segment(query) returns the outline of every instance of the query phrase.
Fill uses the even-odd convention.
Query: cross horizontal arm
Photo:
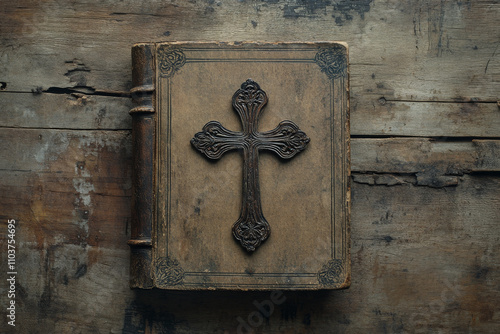
[[[202,131],[195,134],[194,138],[191,139],[191,144],[202,153],[211,159],[219,159],[225,152],[243,147],[243,141],[244,137],[242,133],[231,131],[225,128],[217,121],[210,121],[203,127]]]
[[[274,152],[284,159],[289,159],[305,149],[310,140],[310,138],[302,131],[299,128],[293,121],[286,120],[279,123],[279,125],[274,129],[269,131],[256,134],[259,142],[258,148],[261,150],[269,150]]]

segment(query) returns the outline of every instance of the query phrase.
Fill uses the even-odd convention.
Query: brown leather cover
[[[131,112],[133,119],[134,172],[131,241],[131,287],[173,289],[177,290],[202,289],[264,290],[275,289],[307,290],[347,288],[350,284],[350,193],[348,67],[348,52],[345,43],[329,42],[303,43],[253,43],[172,42],[139,44],[132,48],[133,84],[132,95],[136,106]],[[256,84],[266,95],[266,104],[260,111],[256,136],[240,143],[245,127],[239,117],[253,103],[263,103],[262,99],[248,102],[239,110],[235,103],[250,85]],[[239,240],[233,225],[254,212],[257,207],[271,228],[260,241]],[[259,231],[243,230],[256,227],[248,222],[239,232],[252,236]],[[259,145],[248,163],[248,145]],[[243,173],[250,173],[253,186],[244,185]],[[286,141],[273,148],[269,142],[273,138]],[[299,152],[288,153],[297,147],[299,140],[302,144]],[[241,209],[251,201],[248,211]]]

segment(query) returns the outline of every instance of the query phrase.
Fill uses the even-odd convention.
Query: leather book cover
[[[337,289],[350,286],[350,197],[348,55],[347,45],[340,42],[266,43],[169,42],[137,44],[132,48],[133,82],[132,97],[137,106],[131,110],[133,122],[134,171],[132,208],[131,251],[131,287],[188,290],[212,289],[257,290],[283,289],[298,290]]]

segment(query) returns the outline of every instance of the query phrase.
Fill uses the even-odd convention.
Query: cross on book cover
[[[307,290],[344,288],[350,286],[350,229],[348,53],[346,44],[335,42],[300,43],[217,43],[174,42],[136,44],[132,50],[134,87],[131,92],[137,107],[132,108],[134,145],[134,188],[131,245],[131,288],[194,289],[280,289]]]

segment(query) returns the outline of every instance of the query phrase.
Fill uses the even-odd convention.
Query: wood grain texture
[[[132,122],[128,112],[132,107],[132,101],[128,98],[82,94],[69,92],[58,94],[44,93],[40,94],[26,93],[1,93],[2,103],[2,110],[5,116],[0,126],[15,128],[48,128],[90,130],[108,129],[113,130],[131,130]]]
[[[352,286],[348,290],[325,293],[286,293],[284,303],[275,304],[272,314],[253,329],[258,333],[500,333],[499,246],[500,197],[499,168],[500,33],[498,1],[379,0],[339,1],[308,0],[236,1],[106,1],[18,0],[0,4],[0,30],[0,245],[4,245],[7,218],[20,220],[18,264],[17,328],[10,330],[2,319],[0,332],[25,333],[236,333],[241,321],[258,321],[256,303],[271,299],[268,293],[201,292],[197,293],[128,290],[131,167],[130,108],[131,69],[130,48],[136,42],[180,40],[258,40],[263,41],[342,40],[350,44],[351,129],[352,139]],[[6,306],[6,293],[0,293],[0,306]]]
[[[116,332],[133,333],[144,332],[161,333],[166,331],[179,333],[236,332],[239,317],[248,321],[248,316],[257,309],[253,303],[271,299],[269,293],[215,292],[177,293],[134,291],[128,289],[128,271],[129,251],[126,245],[130,197],[127,189],[123,190],[127,178],[120,170],[132,155],[127,151],[108,152],[106,147],[78,146],[92,135],[96,143],[107,140],[118,144],[127,137],[114,132],[80,133],[49,130],[35,132],[32,136],[71,138],[68,148],[48,157],[50,174],[35,168],[43,164],[32,162],[33,171],[19,172],[16,165],[2,166],[1,209],[20,221],[19,242],[19,271],[25,273],[19,280],[19,330],[26,333],[59,332]],[[438,331],[441,327],[456,332],[468,327],[477,332],[488,332],[499,325],[496,307],[500,292],[496,283],[500,278],[497,258],[499,239],[496,233],[499,202],[498,191],[500,184],[498,178],[480,174],[475,176],[463,175],[455,188],[439,188],[419,187],[409,183],[391,187],[353,183],[352,221],[353,279],[351,289],[332,293],[311,293],[285,292],[285,302],[276,306],[273,313],[259,329],[263,332],[385,332],[411,332],[416,328],[427,331]],[[27,130],[3,130],[13,142],[26,135]],[[91,168],[89,160],[99,161],[106,156],[106,167]],[[75,163],[86,156],[86,168],[75,170]],[[91,175],[80,181],[87,168]],[[88,219],[80,209],[90,209]],[[106,184],[107,191],[100,190]]]
[[[362,103],[363,107],[359,109],[360,99],[352,100],[351,133],[355,136],[374,136],[473,137],[477,138],[498,136],[500,125],[500,111],[496,103],[482,103],[472,102],[454,103],[426,102],[398,102],[362,97],[366,101]],[[2,126],[21,128],[32,127],[43,128],[90,129],[131,129],[131,119],[128,113],[132,106],[131,100],[127,97],[107,96],[90,94],[84,90],[75,89],[52,93],[20,93],[0,92],[2,99],[2,108],[7,115],[2,121]]]
[[[1,37],[4,45],[0,66],[4,91],[55,91],[69,88],[93,94],[125,92],[130,89],[130,47],[136,41],[200,40],[255,40],[268,41],[291,40],[344,40],[351,46],[351,97],[353,134],[432,136],[494,136],[488,123],[499,124],[499,114],[495,104],[498,100],[500,64],[500,28],[497,24],[498,4],[493,1],[456,2],[446,1],[360,1],[356,4],[335,5],[327,1],[292,2],[266,1],[254,3],[211,1],[168,3],[152,2],[147,5],[130,1],[73,2],[61,4],[61,0],[39,2],[25,0],[3,4],[4,21],[0,22]],[[18,73],[30,73],[27,80]],[[380,101],[389,102],[381,107]]]

